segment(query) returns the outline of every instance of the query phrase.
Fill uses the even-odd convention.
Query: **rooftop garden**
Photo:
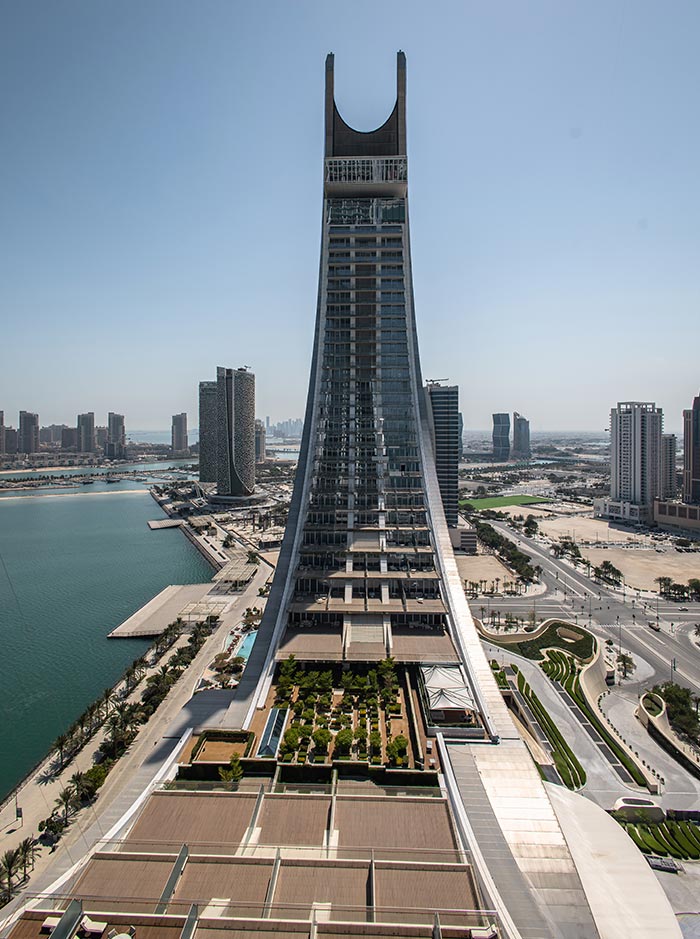
[[[274,706],[290,708],[293,716],[282,739],[279,756],[283,763],[324,763],[334,760],[354,760],[397,768],[407,768],[413,765],[410,728],[405,699],[406,693],[392,659],[388,658],[373,667],[358,665],[353,670],[336,667],[321,671],[306,666],[291,656],[279,665]]]

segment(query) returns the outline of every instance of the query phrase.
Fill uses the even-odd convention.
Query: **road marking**
[[[638,641],[650,652],[657,658],[664,662],[663,656],[655,649],[642,639],[638,637]],[[698,682],[677,666],[674,671],[676,673],[682,676],[686,680],[696,687],[698,687]],[[670,668],[670,661],[667,667]]]

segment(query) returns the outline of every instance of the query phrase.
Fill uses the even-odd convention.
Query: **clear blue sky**
[[[94,410],[100,424],[110,409],[125,413],[128,428],[168,428],[171,414],[187,409],[196,427],[196,382],[214,376],[216,365],[251,365],[257,376],[258,414],[274,420],[303,413],[315,313],[321,205],[324,56],[336,53],[336,96],[344,118],[359,129],[372,129],[393,107],[396,50],[407,53],[410,196],[415,290],[424,375],[460,383],[466,428],[486,428],[492,411],[517,409],[530,418],[533,429],[602,429],[615,400],[651,399],[665,408],[667,429],[680,429],[680,412],[699,391],[698,336],[700,317],[700,123],[698,118],[700,3],[688,2],[521,0],[514,2],[233,2],[5,0],[0,9],[0,407],[15,426],[19,408],[39,411],[42,423],[74,421],[77,411]]]

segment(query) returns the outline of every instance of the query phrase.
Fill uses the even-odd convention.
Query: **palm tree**
[[[79,771],[70,776],[70,783],[74,790],[76,799],[81,802],[92,793],[93,789],[87,778],[85,773]]]
[[[113,701],[114,695],[112,688],[108,688],[104,690],[102,697],[102,703],[103,709],[104,719],[106,719],[109,713],[110,707]]]
[[[0,859],[0,873],[5,879],[6,898],[9,902],[11,898],[13,889],[13,879],[17,871],[20,861],[19,852],[18,848],[6,850]]]
[[[119,702],[114,709],[107,722],[107,733],[114,748],[117,749],[120,744],[128,745],[132,737],[133,727],[138,718],[139,710],[139,706],[133,703]]]
[[[173,677],[171,667],[167,664],[161,666],[155,673],[148,678],[149,683],[162,687],[169,686],[172,682]]]
[[[668,592],[672,584],[672,579],[667,576],[661,576],[654,579],[659,586],[659,594],[663,595]]]
[[[89,732],[90,734],[94,733],[96,726],[99,722],[101,714],[101,711],[99,702],[94,702],[88,707],[87,711],[89,723]]]
[[[69,810],[75,805],[75,789],[71,786],[66,786],[59,794],[55,801],[58,806],[63,809],[64,815],[64,821],[67,825]]]
[[[127,667],[124,673],[125,686],[125,690],[127,695],[129,694],[133,687],[136,671],[136,670],[133,664]]]
[[[141,656],[135,659],[133,664],[135,669],[136,677],[136,681],[140,680],[147,668],[147,662],[145,656]]]
[[[54,748],[58,751],[59,759],[59,767],[62,768],[64,764],[64,757],[65,749],[70,739],[67,733],[61,733],[56,739],[54,743]]]
[[[40,849],[36,841],[33,837],[27,837],[18,846],[19,862],[22,866],[23,870],[23,878],[26,882],[28,876],[27,867],[31,863],[33,869],[34,865],[34,861],[36,854]]]

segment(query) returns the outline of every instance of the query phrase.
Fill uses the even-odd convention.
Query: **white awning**
[[[476,710],[474,699],[463,672],[459,666],[442,666],[435,665],[421,667],[424,682],[430,710],[461,709]]]

